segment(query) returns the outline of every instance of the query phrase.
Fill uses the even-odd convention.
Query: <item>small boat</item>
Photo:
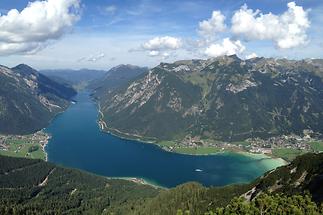
[[[199,169],[195,169],[196,172],[202,172],[204,170]]]

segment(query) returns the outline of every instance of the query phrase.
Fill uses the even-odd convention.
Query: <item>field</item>
[[[28,158],[41,159],[45,160],[46,157],[44,152],[43,152],[41,147],[40,144],[36,144],[24,143],[17,142],[13,143],[10,143],[8,150],[0,150],[0,155],[10,156],[15,157],[24,157]],[[34,151],[30,152],[29,151],[30,147],[33,147],[31,146],[37,147],[38,145],[38,149]]]
[[[315,152],[323,152],[323,142],[317,141],[312,142],[308,143],[312,146],[311,147],[314,151]]]
[[[282,148],[280,149],[274,149],[272,150],[272,154],[276,157],[282,158],[283,159],[287,161],[291,161],[298,156],[307,152],[308,151],[305,151],[297,149]]]
[[[184,148],[176,148],[174,151],[174,152],[183,154],[200,155],[204,155],[217,153],[221,151],[221,149],[213,147],[198,147],[192,148],[186,147]]]
[[[47,142],[47,135],[41,132],[39,132],[32,135],[18,136],[13,135],[11,136],[1,136],[0,141],[1,139],[0,150],[0,155],[10,156],[15,157],[21,157],[37,159],[41,159],[45,160],[46,158],[46,154],[43,150],[42,145],[46,140]]]
[[[250,146],[250,143],[246,141],[239,141],[238,142],[234,142],[230,143],[238,146],[239,145],[246,147],[246,146]]]
[[[158,145],[162,146],[171,147],[176,145],[177,144],[173,141],[162,141],[158,142]]]

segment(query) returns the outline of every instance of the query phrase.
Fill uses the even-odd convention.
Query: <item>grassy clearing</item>
[[[221,151],[221,149],[213,147],[202,147],[192,148],[186,147],[184,148],[176,148],[174,151],[174,152],[183,154],[200,155],[204,155],[217,153]]]
[[[279,157],[285,160],[290,162],[291,161],[298,156],[302,154],[305,154],[307,151],[302,150],[298,149],[286,149],[288,148],[284,149],[283,148],[281,149],[274,149],[272,150],[272,154],[277,157]]]
[[[323,152],[323,142],[319,141],[313,141],[315,142],[311,142],[309,143],[312,149],[316,152]]]
[[[46,159],[46,155],[42,148],[41,144],[35,143],[28,141],[17,140],[13,139],[12,141],[11,139],[8,145],[8,149],[6,150],[0,150],[0,155],[2,155],[14,157],[21,157],[37,159],[41,159],[45,160]],[[29,152],[29,151],[31,147],[37,147],[38,149],[31,152]]]
[[[250,145],[250,143],[246,141],[240,141],[236,142],[232,142],[231,144],[237,145],[248,146]]]
[[[214,79],[215,78],[213,74],[210,74],[205,77],[206,76],[203,76],[199,73],[191,73],[187,75],[186,74],[185,79],[195,85],[196,85],[201,87],[203,91],[203,96],[205,96],[209,93],[211,85],[208,83],[210,81],[211,83]]]
[[[158,145],[162,146],[171,147],[176,145],[177,144],[173,141],[162,141],[158,142]]]

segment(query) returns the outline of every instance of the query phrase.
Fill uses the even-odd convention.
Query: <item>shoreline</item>
[[[140,136],[136,136],[128,134],[129,133],[124,133],[116,129],[110,128],[108,127],[106,122],[103,120],[104,116],[100,108],[100,104],[98,102],[98,107],[99,117],[97,121],[99,127],[101,131],[101,132],[108,133],[122,139],[136,141],[146,144],[153,144],[160,148],[161,149],[167,152],[178,154],[188,155],[195,156],[204,156],[217,155],[227,153],[234,153],[253,158],[258,157],[260,157],[259,160],[263,159],[268,160],[266,159],[270,159],[273,161],[278,162],[280,166],[287,165],[290,163],[290,162],[280,157],[277,157],[272,154],[256,153],[254,153],[246,151],[234,149],[230,150],[226,149],[222,150],[219,147],[220,151],[211,153],[195,154],[185,153],[181,153],[174,151],[167,150],[160,145],[156,140],[154,141],[150,140],[146,140]],[[149,139],[154,139],[152,138],[146,138]],[[216,146],[215,149],[217,149]]]
[[[52,137],[50,133],[49,135],[49,133],[45,131],[45,128],[40,131],[43,132],[46,136],[47,137],[45,142],[43,143],[45,144],[40,144],[42,148],[42,150],[45,155],[45,161],[48,162],[48,154],[46,150],[47,145],[49,144],[49,141]]]
[[[142,178],[138,177],[105,177],[109,179],[115,180],[119,179],[120,180],[125,180],[133,182],[137,184],[143,185],[150,186],[156,189],[169,189],[169,188],[162,186],[158,184],[147,179]]]
[[[76,104],[77,101],[73,100],[70,100],[70,101],[66,108],[63,109],[65,110],[60,111],[57,113],[55,115],[49,122],[47,126],[38,131],[38,132],[42,132],[47,135],[46,142],[43,144],[41,144],[42,148],[43,153],[44,151],[45,156],[45,160],[47,163],[48,159],[48,154],[46,150],[46,147],[49,143],[49,141],[52,137],[52,135],[46,131],[45,131],[46,129],[53,121],[54,120],[70,108],[72,105]]]

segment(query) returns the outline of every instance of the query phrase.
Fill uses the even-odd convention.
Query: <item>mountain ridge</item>
[[[46,127],[53,117],[58,113],[68,108],[69,102],[76,93],[71,87],[56,82],[39,73],[32,68],[23,64],[21,64],[11,69],[4,66],[0,66],[0,97],[1,101],[0,110],[0,133],[5,134],[29,134]]]
[[[109,92],[100,98],[101,110],[104,114],[104,120],[111,129],[116,129],[125,133],[164,140],[184,139],[187,135],[194,137],[207,138],[229,141],[243,140],[252,137],[268,138],[272,136],[292,133],[301,134],[305,128],[322,133],[323,121],[323,115],[321,107],[323,103],[323,89],[322,79],[318,74],[323,73],[323,64],[314,64],[308,60],[294,61],[283,59],[276,59],[256,58],[248,60],[242,60],[235,56],[224,56],[206,60],[194,60],[178,61],[174,63],[163,63],[143,74],[129,83]],[[151,118],[149,114],[155,114]]]

